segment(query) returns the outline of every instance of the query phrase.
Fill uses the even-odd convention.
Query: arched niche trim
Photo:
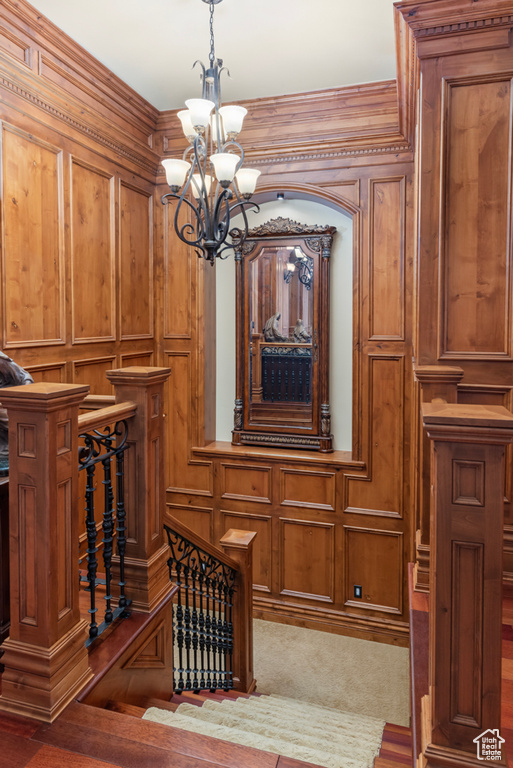
[[[283,183],[277,184],[259,185],[252,198],[257,204],[276,201],[278,193],[283,193],[286,199],[304,200],[321,204],[343,213],[351,217],[353,238],[352,246],[353,260],[353,325],[352,396],[352,461],[361,461],[362,430],[361,373],[362,358],[361,353],[362,345],[361,330],[362,326],[361,317],[362,312],[361,285],[362,266],[361,261],[362,247],[361,243],[362,231],[362,209],[357,205],[339,195],[334,193],[330,188],[308,184]]]

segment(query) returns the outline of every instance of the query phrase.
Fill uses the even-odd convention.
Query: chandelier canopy
[[[177,113],[189,144],[181,160],[169,158],[162,161],[171,192],[162,195],[162,204],[177,199],[174,221],[175,232],[183,242],[193,247],[198,255],[213,263],[216,257],[227,258],[222,254],[233,246],[226,242],[230,229],[230,222],[233,215],[242,214],[243,226],[236,231],[238,245],[246,239],[248,230],[246,209],[260,210],[251,199],[260,171],[243,167],[244,151],[237,141],[247,110],[239,105],[222,106],[220,78],[225,68],[221,59],[216,59],[213,26],[214,6],[222,0],[202,0],[210,5],[210,45],[209,64],[207,68],[199,61],[193,63],[201,65],[202,97],[185,101],[187,109]],[[184,205],[187,210],[186,222],[181,212]]]

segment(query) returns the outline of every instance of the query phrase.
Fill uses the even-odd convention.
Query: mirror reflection
[[[313,260],[299,245],[269,246],[261,248],[250,260],[248,273],[250,302],[249,319],[250,344],[249,349],[252,411],[255,417],[265,417],[267,405],[292,403],[303,405],[311,413],[312,393],[313,282],[314,278]]]

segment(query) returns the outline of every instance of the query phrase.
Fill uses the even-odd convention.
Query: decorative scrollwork
[[[82,469],[91,464],[95,464],[105,460],[125,450],[128,432],[127,422],[124,420],[116,423],[113,427],[109,425],[89,433],[84,433],[78,436],[83,440],[84,445],[79,448],[79,468]]]
[[[168,562],[171,575],[173,567],[177,564],[201,575],[204,580],[209,582],[211,586],[222,584],[232,588],[234,584],[236,575],[235,570],[220,561],[165,525],[169,545],[171,552]]]
[[[294,221],[289,218],[278,217],[248,230],[247,240],[253,238],[258,238],[268,236],[306,235],[323,234],[333,232],[334,228],[328,225],[307,225]]]

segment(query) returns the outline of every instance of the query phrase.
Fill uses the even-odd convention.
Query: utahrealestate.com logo
[[[501,761],[501,746],[505,741],[500,735],[498,729],[488,729],[473,740],[477,747],[477,758],[481,760]]]

